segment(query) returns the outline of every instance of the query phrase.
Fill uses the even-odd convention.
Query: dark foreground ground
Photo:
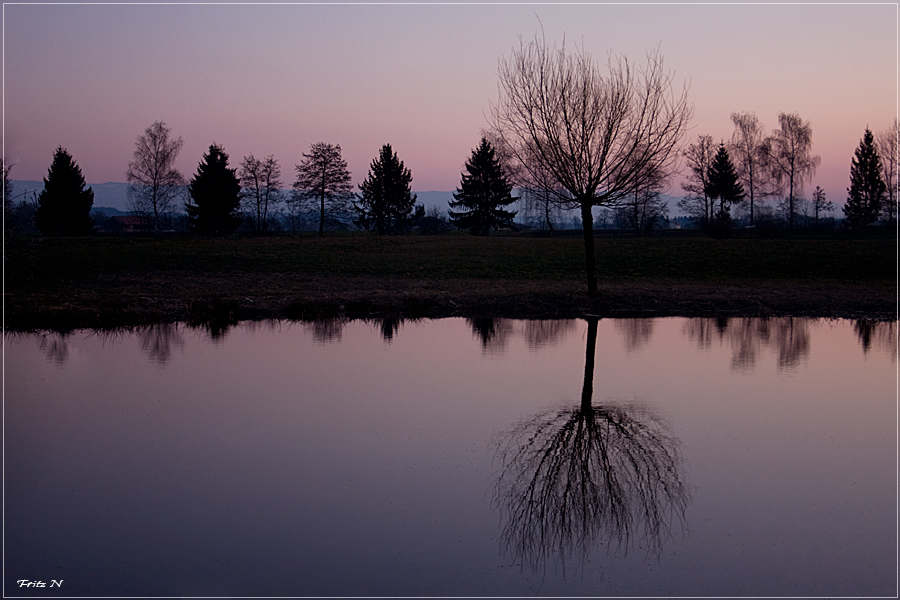
[[[800,316],[881,320],[897,318],[897,246],[895,238],[862,238],[837,235],[825,238],[715,240],[703,237],[669,236],[645,238],[600,235],[596,241],[600,295],[589,299],[583,279],[583,244],[578,237],[543,238],[519,236],[479,238],[463,235],[376,237],[362,235],[213,239],[181,238],[9,238],[4,245],[4,325],[9,330],[111,328],[174,321],[194,323],[270,318],[309,319],[331,318],[487,316],[517,318],[565,318],[591,314],[614,317],[689,316]]]

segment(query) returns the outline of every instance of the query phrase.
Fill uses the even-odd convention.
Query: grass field
[[[587,312],[660,315],[723,312],[751,314],[820,312],[823,316],[865,314],[886,318],[896,314],[896,239],[811,238],[718,240],[704,237],[653,237],[597,236],[596,252],[601,295],[591,300],[585,294],[583,242],[579,237],[546,238],[519,236],[476,237],[461,235],[381,237],[358,235],[216,239],[127,237],[49,238],[9,238],[5,244],[5,325],[12,328],[77,327],[203,318],[209,312],[225,311],[237,318],[306,317],[340,312],[433,315],[492,313],[498,316],[574,316]]]

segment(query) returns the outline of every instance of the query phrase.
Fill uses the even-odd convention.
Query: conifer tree
[[[35,217],[36,224],[45,235],[84,235],[92,230],[94,223],[90,215],[94,196],[93,190],[89,187],[85,190],[85,180],[80,169],[66,149],[58,147],[54,154],[53,162],[48,170],[48,175],[44,180],[44,189],[38,197],[38,205]]]
[[[424,207],[415,204],[417,196],[411,193],[412,176],[410,171],[392,150],[390,144],[384,144],[378,157],[372,161],[369,173],[360,187],[361,195],[355,207],[358,217],[356,224],[365,229],[381,234],[393,234],[407,232],[417,218],[424,216]]]
[[[721,224],[727,224],[730,220],[730,205],[742,201],[744,197],[744,192],[733,164],[724,145],[720,144],[709,170],[709,194],[711,198],[719,200],[719,207],[715,215],[716,220]]]
[[[848,221],[851,226],[863,226],[875,222],[879,216],[886,191],[886,186],[882,178],[882,165],[874,141],[874,137],[871,131],[867,128],[851,162],[850,175],[851,185],[848,189],[849,196],[843,210]]]
[[[185,205],[191,229],[196,232],[206,235],[220,235],[234,232],[241,223],[239,212],[241,189],[240,182],[235,173],[236,169],[228,168],[228,156],[221,145],[212,144],[199,165],[196,173],[191,180],[189,187],[190,195],[194,203]]]
[[[503,209],[518,199],[511,195],[512,185],[506,176],[491,144],[483,137],[479,146],[472,151],[472,155],[465,165],[467,173],[462,174],[461,184],[450,203],[449,215],[452,224],[461,229],[467,229],[472,233],[478,235],[487,235],[491,229],[498,229],[511,226],[516,212]]]

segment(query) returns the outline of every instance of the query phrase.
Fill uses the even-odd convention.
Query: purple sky
[[[185,143],[176,166],[189,178],[211,142],[223,144],[235,167],[246,154],[273,155],[280,161],[286,185],[294,181],[294,166],[313,142],[340,143],[356,184],[362,181],[382,144],[390,143],[413,173],[413,190],[453,190],[497,96],[497,62],[518,44],[518,35],[530,39],[542,24],[547,41],[583,44],[602,64],[608,52],[621,53],[640,64],[647,50],[658,46],[677,82],[688,81],[695,110],[689,142],[704,132],[726,141],[734,131],[729,116],[734,111],[754,111],[769,132],[777,126],[778,112],[795,112],[812,123],[814,150],[823,160],[807,191],[820,184],[837,204],[845,201],[851,157],[867,125],[875,131],[887,129],[897,114],[897,5],[702,5],[128,5],[71,5],[4,4],[4,157],[14,163],[13,179],[44,178],[56,145],[70,150],[90,184],[122,180],[137,137],[153,120],[164,120]],[[668,193],[682,194],[676,184]]]

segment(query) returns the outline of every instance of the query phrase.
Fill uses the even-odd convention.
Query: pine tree
[[[228,168],[228,156],[220,145],[212,144],[205,155],[189,185],[190,194],[194,204],[186,204],[185,208],[188,214],[190,226],[193,231],[206,235],[220,235],[234,232],[241,223],[239,212],[241,187],[240,182],[235,173],[236,169]]]
[[[54,154],[53,162],[48,170],[48,176],[44,180],[44,189],[38,197],[38,205],[35,217],[36,224],[45,235],[82,235],[90,232],[94,224],[90,214],[93,203],[94,193],[90,187],[85,190],[85,180],[80,169],[65,148],[58,147]]]
[[[486,138],[482,138],[481,142],[465,165],[467,173],[463,173],[460,186],[449,204],[451,208],[449,212],[451,223],[460,229],[467,229],[472,233],[478,235],[486,235],[493,229],[511,227],[516,211],[508,211],[503,208],[518,200],[511,195],[512,185],[504,173],[493,148]]]
[[[734,166],[724,145],[721,143],[711,165],[709,175],[709,193],[712,198],[719,200],[719,207],[716,213],[716,220],[721,224],[727,224],[730,220],[730,205],[742,201],[744,197],[744,192],[739,180]]]
[[[886,186],[882,178],[882,167],[880,158],[876,149],[872,132],[867,128],[851,162],[850,177],[851,185],[848,189],[849,196],[843,210],[848,221],[851,226],[863,226],[875,222],[879,216],[886,191]]]
[[[358,217],[356,224],[365,229],[381,234],[393,234],[407,232],[417,218],[424,216],[424,207],[415,204],[417,196],[411,193],[412,176],[410,171],[392,150],[390,144],[384,144],[378,157],[371,164],[369,173],[360,187],[360,198],[355,207]]]

